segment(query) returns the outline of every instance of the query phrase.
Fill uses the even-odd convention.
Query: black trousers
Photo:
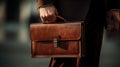
[[[100,53],[102,44],[103,36],[103,31],[106,21],[106,12],[104,6],[105,5],[101,5],[100,7],[100,4],[96,6],[95,5],[97,4],[94,2],[92,2],[90,6],[91,6],[89,9],[88,13],[85,19],[85,38],[86,54],[86,58],[83,59],[81,63],[84,64],[84,67],[99,67],[99,65]],[[63,67],[77,67],[75,66],[76,62],[76,58],[55,58],[55,62],[56,61],[53,65],[53,67],[59,67],[59,65],[63,64]],[[93,1],[95,0],[91,0]]]
[[[99,61],[101,48],[103,35],[103,24],[98,24],[97,22],[87,23],[86,21],[85,30],[85,36],[86,50],[86,58],[84,58],[84,62],[80,62],[83,64],[84,64],[85,67],[99,67]],[[51,64],[54,65],[52,67],[60,67],[58,66],[62,65],[62,67],[76,67],[76,62],[77,64],[76,59],[77,58],[54,58],[54,60],[55,63],[51,63],[53,62],[53,60],[51,60],[50,65],[50,67],[51,67]]]

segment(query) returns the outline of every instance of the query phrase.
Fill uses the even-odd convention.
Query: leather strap
[[[61,23],[62,22],[63,23],[64,22],[65,24],[66,21],[67,20],[60,16],[57,16],[56,22],[51,22],[47,21],[42,23],[45,24],[50,24]]]

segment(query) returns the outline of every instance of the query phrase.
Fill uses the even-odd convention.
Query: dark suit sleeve
[[[42,6],[47,5],[54,3],[55,0],[37,0],[37,6],[38,8]]]
[[[107,10],[114,9],[120,9],[120,0],[107,0]]]

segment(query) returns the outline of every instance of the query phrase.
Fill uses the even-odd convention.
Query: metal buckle
[[[54,47],[56,47],[57,49],[58,45],[58,39],[56,38],[53,39]]]

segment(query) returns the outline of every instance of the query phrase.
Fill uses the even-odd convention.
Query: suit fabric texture
[[[52,4],[56,7],[58,12],[60,16],[64,17],[67,21],[79,21],[84,20],[85,22],[85,36],[86,50],[86,54],[87,54],[86,58],[85,58],[83,63],[85,66],[86,67],[99,67],[99,61],[101,48],[103,35],[103,30],[106,24],[106,12],[111,9],[118,9],[120,8],[119,4],[120,2],[119,2],[120,0],[37,0],[37,4],[38,8],[42,6]],[[64,63],[63,67],[75,67],[76,59],[77,58],[55,58],[56,61],[54,65],[52,66],[55,67],[59,67],[60,65],[60,64]],[[84,13],[85,8],[87,8],[88,6],[88,9],[86,9],[86,13]],[[86,3],[87,2],[89,3]],[[82,5],[84,6],[81,6]]]

